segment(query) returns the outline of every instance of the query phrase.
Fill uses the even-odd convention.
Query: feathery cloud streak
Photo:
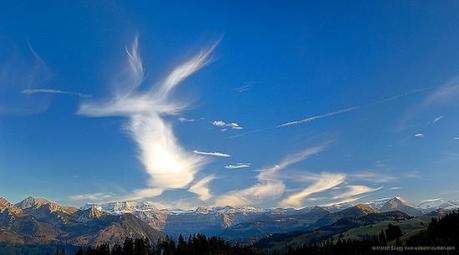
[[[191,186],[189,189],[190,192],[194,193],[203,201],[210,199],[212,196],[212,195],[208,186],[211,181],[215,179],[215,176],[213,175],[209,176],[208,176],[200,180]]]
[[[171,97],[172,93],[182,81],[203,67],[207,62],[217,43],[199,53],[187,61],[178,66],[162,81],[146,90],[139,90],[140,85],[144,85],[145,74],[142,61],[138,47],[138,41],[137,36],[130,49],[126,49],[127,55],[127,67],[116,76],[115,82],[116,88],[112,97],[106,100],[95,102],[85,102],[80,105],[78,114],[92,117],[123,116],[128,118],[127,129],[139,148],[139,157],[150,177],[147,188],[134,191],[130,198],[137,199],[145,197],[157,196],[167,189],[184,188],[194,180],[195,175],[206,162],[204,158],[185,151],[179,143],[173,133],[171,125],[162,116],[176,114],[185,108],[186,103],[174,101]]]
[[[285,184],[278,175],[280,171],[294,164],[304,160],[314,155],[319,153],[324,149],[326,145],[318,146],[306,149],[298,153],[288,156],[274,166],[261,170],[257,176],[257,183],[252,186],[245,189],[232,191],[222,195],[215,200],[215,205],[220,206],[230,205],[233,206],[240,206],[253,204],[267,198],[274,198],[285,193]]]
[[[323,114],[305,118],[305,119],[293,121],[291,121],[277,126],[280,127],[286,127],[305,123],[320,119],[329,117],[352,111],[356,110],[360,108],[359,106],[353,106],[355,107],[351,107],[342,109],[336,111]]]
[[[288,207],[289,206],[297,208],[301,207],[304,199],[313,194],[325,191],[333,188],[343,183],[345,179],[345,174],[322,173],[314,178],[314,182],[311,185],[299,192],[296,192],[280,202],[280,205]]]
[[[231,155],[225,153],[219,152],[206,152],[195,150],[192,152],[199,155],[209,156],[222,157],[231,157]]]
[[[36,89],[25,89],[20,92],[23,94],[29,95],[40,94],[61,94],[75,96],[84,98],[88,98],[91,97],[90,95],[82,93],[76,92],[59,90],[55,89],[42,88],[38,88]]]
[[[87,194],[81,194],[69,196],[69,199],[77,201],[83,201],[98,202],[102,202],[113,197],[113,194],[103,193],[89,193]]]
[[[347,108],[339,109],[339,110],[323,114],[313,116],[298,120],[288,122],[278,125],[277,128],[282,128],[311,122],[320,119],[331,117],[345,113],[361,109],[361,108],[377,104],[395,100],[408,96],[426,91],[431,89],[433,88],[421,88],[423,89],[419,89],[413,90],[408,92],[385,98],[365,104],[352,106]]]
[[[352,202],[357,200],[361,198],[363,194],[373,192],[378,190],[382,188],[380,187],[376,188],[372,188],[364,185],[349,185],[346,187],[347,191],[333,197],[332,199],[337,200],[339,200],[333,203],[334,204],[339,204]]]
[[[224,168],[229,169],[237,169],[244,168],[248,168],[252,165],[249,163],[238,163],[234,164],[229,164],[224,166]]]
[[[240,130],[244,128],[239,125],[239,124],[234,122],[228,123],[224,121],[220,120],[216,120],[216,121],[211,122],[211,124],[221,129],[221,131],[225,131],[229,129],[231,129]]]
[[[424,102],[425,105],[430,105],[428,106],[437,105],[443,105],[451,103],[456,103],[457,101],[456,99],[459,94],[459,76],[451,79],[428,95]]]

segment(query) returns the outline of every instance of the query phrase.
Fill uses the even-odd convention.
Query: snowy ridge
[[[312,207],[306,207],[302,209],[284,208],[274,208],[270,209],[247,206],[239,207],[226,206],[220,207],[199,207],[187,210],[183,209],[158,209],[153,201],[119,201],[121,202],[98,203],[88,203],[80,209],[86,210],[92,208],[111,214],[118,214],[140,212],[156,213],[166,215],[179,215],[184,214],[207,215],[216,215],[239,214],[243,215],[260,214],[266,213],[271,214],[289,214],[302,213],[310,211]],[[386,210],[390,208],[396,209],[400,206],[407,206],[424,212],[428,212],[440,209],[450,210],[459,208],[459,200],[452,200],[446,201],[440,198],[427,200],[423,201],[416,206],[413,205],[408,201],[398,196],[394,197],[385,197],[362,203],[377,211]],[[347,204],[341,204],[325,206],[320,207],[331,212],[339,211],[356,205],[348,202]]]

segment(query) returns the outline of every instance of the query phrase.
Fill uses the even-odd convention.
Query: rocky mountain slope
[[[160,238],[164,235],[157,230],[152,228],[147,224],[133,215],[127,214],[112,215],[93,208],[85,210],[79,210],[75,208],[61,206],[56,203],[39,198],[38,199],[30,197],[14,205],[3,198],[0,198],[0,245],[42,245],[51,244],[90,245],[96,245],[104,243],[118,243],[128,237],[139,238],[147,238],[153,242]]]
[[[332,224],[343,218],[359,217],[367,215],[372,213],[376,213],[378,211],[374,209],[373,209],[367,205],[363,204],[358,204],[358,205],[336,212],[326,215],[318,220],[313,224],[312,225],[313,228],[317,228],[328,225]]]
[[[382,212],[396,211],[400,211],[405,213],[411,216],[419,216],[423,213],[419,210],[410,205],[409,203],[398,197],[394,197],[386,202],[379,210]]]

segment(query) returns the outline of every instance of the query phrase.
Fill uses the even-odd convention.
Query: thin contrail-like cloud
[[[237,163],[235,164],[229,164],[224,166],[224,168],[228,169],[232,169],[249,168],[251,165],[251,163]]]
[[[414,90],[393,96],[374,101],[366,104],[358,105],[353,106],[344,108],[331,112],[307,117],[303,119],[291,121],[280,124],[276,126],[262,128],[250,130],[246,132],[230,136],[230,138],[236,138],[241,137],[246,135],[275,129],[280,128],[285,128],[295,126],[301,124],[309,123],[317,120],[331,117],[349,112],[355,111],[367,107],[377,104],[381,103],[396,100],[408,96],[415,94],[422,93],[422,92],[434,89],[432,86],[427,88],[423,88]]]
[[[278,125],[277,127],[286,127],[305,123],[320,119],[329,117],[352,111],[356,110],[360,108],[360,106],[355,106],[351,107],[342,109],[336,111],[318,115],[314,116],[308,117],[304,119],[293,121],[288,122],[283,124]]]
[[[44,88],[39,88],[37,89],[25,89],[20,92],[23,94],[29,95],[40,94],[61,94],[75,96],[84,98],[88,98],[92,96],[90,95],[78,92],[67,91],[54,89]]]
[[[366,107],[381,103],[395,100],[411,95],[423,92],[431,89],[433,88],[421,88],[423,89],[418,89],[407,92],[393,96],[374,101],[370,103],[359,105],[349,107],[341,109],[331,112],[313,116],[298,120],[288,122],[278,125],[277,128],[281,128],[307,123],[320,119],[326,118],[334,116],[353,111]]]
[[[225,153],[217,152],[206,152],[195,150],[192,152],[199,155],[209,156],[222,157],[231,157],[231,155]]]

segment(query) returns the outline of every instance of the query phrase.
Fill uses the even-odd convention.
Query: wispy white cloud
[[[246,189],[236,191],[232,191],[218,197],[215,202],[215,206],[224,206],[228,205],[233,206],[238,206],[253,205],[254,203],[267,198],[274,198],[282,194],[285,190],[285,186],[283,182],[278,180],[274,180],[272,181],[260,182]]]
[[[439,121],[445,117],[443,116],[439,116],[435,118],[432,122],[434,124],[438,122]]]
[[[389,97],[384,98],[365,104],[360,105],[356,105],[349,107],[330,112],[322,114],[310,116],[303,119],[291,121],[278,125],[277,128],[281,128],[303,124],[318,120],[320,119],[327,118],[346,113],[358,110],[362,108],[374,105],[391,101],[399,99],[408,96],[420,93],[430,89],[431,88],[421,88],[423,89],[418,89],[410,91]]]
[[[152,201],[155,207],[159,209],[171,209],[190,210],[194,209],[197,207],[196,204],[193,203],[187,199],[177,199],[179,200],[168,201],[160,200],[156,200]]]
[[[323,205],[324,206],[329,206],[345,204],[351,203],[355,201],[359,200],[367,196],[366,194],[372,192],[374,192],[381,189],[383,187],[373,188],[363,185],[350,185],[346,186],[346,188],[348,190],[332,197],[332,201],[328,203]]]
[[[69,199],[72,200],[78,201],[93,202],[102,202],[113,197],[113,194],[109,193],[104,193],[100,192],[102,193],[94,193],[80,194],[69,196]]]
[[[225,153],[219,152],[206,152],[195,150],[192,152],[199,155],[209,156],[222,157],[231,157],[231,155]]]
[[[231,191],[218,197],[215,202],[215,205],[221,206],[228,205],[239,206],[244,205],[248,205],[263,201],[263,200],[268,198],[273,199],[283,194],[286,187],[279,175],[279,172],[288,167],[321,152],[325,148],[326,144],[306,149],[300,152],[288,156],[274,166],[260,170],[259,174],[257,176],[257,183],[245,189],[239,190]]]
[[[417,179],[422,178],[422,177],[419,171],[415,170],[411,171],[408,171],[403,174],[405,178],[410,178]]]
[[[211,175],[204,178],[193,184],[192,185],[188,190],[193,193],[197,194],[200,200],[205,201],[211,198],[213,196],[212,195],[208,186],[211,181],[215,179],[215,175]]]
[[[346,177],[344,174],[326,173],[322,173],[315,177],[313,183],[304,189],[298,192],[292,194],[285,199],[280,202],[281,206],[289,207],[293,207],[298,208],[303,206],[303,200],[313,194],[325,191],[333,188],[343,183]]]
[[[164,115],[175,115],[185,108],[187,104],[175,100],[170,96],[181,82],[200,69],[206,64],[216,44],[202,51],[187,61],[179,65],[161,81],[156,86],[152,86],[148,89],[140,89],[141,85],[145,85],[145,75],[136,37],[130,49],[126,49],[128,58],[126,68],[119,72],[115,72],[115,88],[114,95],[108,99],[100,101],[85,102],[80,105],[78,114],[92,117],[123,116],[129,118],[126,128],[133,139],[139,147],[139,157],[143,164],[147,173],[151,177],[145,189],[136,190],[131,195],[136,198],[155,196],[159,195],[163,190],[187,187],[194,179],[195,175],[207,161],[202,157],[197,156],[184,150],[177,140],[172,130],[171,124],[164,119]]]
[[[238,130],[244,129],[238,123],[232,122],[228,122],[228,123],[224,121],[220,120],[216,120],[216,121],[211,122],[211,124],[221,129],[221,131],[225,131],[229,129],[233,129]]]
[[[459,96],[459,76],[457,76],[436,87],[432,87],[425,89],[430,91],[425,97],[425,98],[418,103],[415,104],[405,112],[399,122],[397,129],[402,130],[410,127],[409,122],[421,116],[426,112],[436,108],[447,107],[452,105],[457,104],[457,96]],[[439,116],[428,124],[433,124],[441,120],[444,116]]]
[[[22,90],[32,88],[36,86],[43,86],[52,80],[53,75],[51,69],[33,48],[29,44],[29,52],[32,54],[21,54],[17,46],[5,44],[2,40],[2,50],[0,53],[0,95],[2,95],[2,100],[0,100],[0,115],[7,114],[20,115],[35,114],[48,110],[50,99],[41,97],[26,97],[20,93]]]
[[[299,120],[292,121],[281,124],[276,127],[286,127],[295,125],[302,124],[314,121],[320,119],[330,117],[348,112],[356,110],[360,108],[360,106],[355,106],[351,107],[342,109],[336,111],[318,115],[313,116],[309,117]]]
[[[179,117],[178,120],[181,122],[193,122],[196,120],[194,119],[182,117]]]
[[[427,203],[435,202],[440,201],[440,202],[444,200],[440,198],[430,198],[432,199],[427,199],[420,201],[419,205],[421,205]]]
[[[339,200],[344,199],[355,198],[356,196],[371,192],[377,191],[378,190],[382,188],[380,187],[376,188],[372,188],[364,185],[350,185],[346,186],[347,189],[348,190],[335,196],[331,199],[335,199]]]
[[[165,188],[161,187],[146,187],[148,188],[143,188],[134,190],[134,191],[129,194],[121,196],[117,196],[112,199],[114,200],[120,201],[133,200],[138,200],[138,199],[154,197],[161,195]]]
[[[241,86],[233,89],[233,90],[238,93],[242,93],[247,91],[251,88],[253,83],[251,82],[246,82]]]
[[[419,138],[423,138],[424,136],[425,135],[421,133],[417,133],[413,136]]]
[[[394,187],[390,187],[389,190],[398,190],[403,189],[401,187],[397,186],[392,186]]]
[[[350,174],[349,177],[355,180],[362,180],[375,183],[384,183],[393,181],[397,179],[397,177],[390,175],[373,172],[367,171],[363,172],[361,172],[353,174]]]
[[[91,97],[90,95],[82,93],[76,92],[66,91],[54,89],[44,88],[37,88],[33,89],[25,89],[20,92],[23,94],[29,95],[40,94],[61,94],[75,96],[85,98]]]
[[[229,164],[224,166],[224,168],[229,169],[237,169],[244,168],[248,168],[252,165],[249,163],[238,163],[234,164]]]
[[[424,104],[429,105],[443,105],[456,102],[457,97],[459,94],[459,76],[451,79],[430,93],[427,97],[424,103]]]

